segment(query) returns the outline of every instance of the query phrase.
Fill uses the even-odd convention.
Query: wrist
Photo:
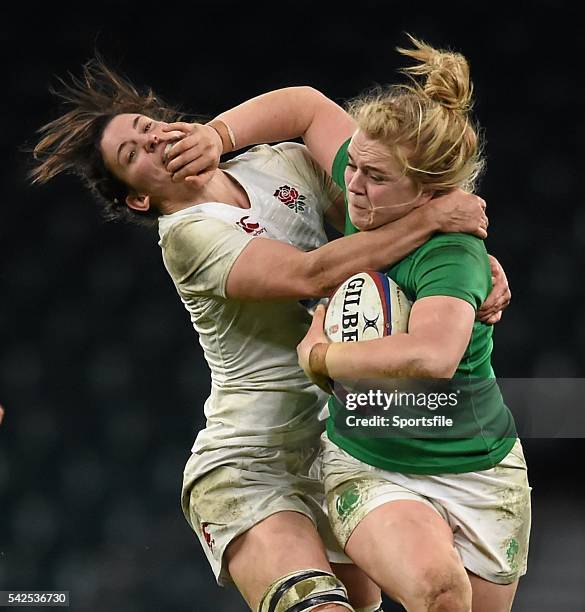
[[[309,356],[309,368],[312,373],[320,376],[329,377],[326,361],[326,358],[330,345],[326,343],[316,343],[311,349]]]
[[[228,153],[235,150],[236,146],[235,136],[231,128],[222,120],[218,119],[214,119],[206,124],[206,125],[214,130],[217,134],[221,142],[222,149],[222,153]]]
[[[417,213],[418,212],[420,216],[419,220],[424,228],[428,229],[431,234],[442,231],[442,224],[436,206],[430,205],[428,204],[420,207],[413,212]]]

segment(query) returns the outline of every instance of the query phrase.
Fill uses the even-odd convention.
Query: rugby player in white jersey
[[[235,141],[228,124],[216,120],[210,127],[194,129],[189,123],[168,123],[172,116],[151,93],[144,95],[99,63],[87,64],[83,78],[61,92],[71,110],[44,127],[35,154],[39,164],[31,177],[41,183],[66,170],[80,174],[111,216],[158,223],[164,262],[197,331],[211,371],[212,391],[205,404],[206,428],[198,435],[185,471],[182,500],[185,516],[197,534],[220,585],[233,580],[252,610],[378,610],[381,591],[352,565],[335,566],[350,594],[332,571],[330,562],[347,562],[332,538],[322,506],[322,485],[312,470],[323,428],[318,416],[326,395],[307,380],[297,365],[295,347],[309,326],[309,317],[297,299],[324,296],[353,272],[383,267],[403,257],[438,231],[468,231],[485,238],[487,224],[481,199],[459,191],[443,198],[430,210],[406,216],[400,223],[324,244],[323,215],[340,228],[343,208],[340,194],[302,145],[291,143],[258,147],[216,169],[212,161]],[[309,117],[306,126],[295,126],[323,164],[353,131],[353,122],[341,109],[325,98],[321,110],[334,119],[325,127],[318,117]],[[172,153],[175,161],[182,155],[189,155],[188,181],[168,170]],[[495,317],[503,287],[497,286],[485,315]],[[253,144],[240,132],[239,145]]]

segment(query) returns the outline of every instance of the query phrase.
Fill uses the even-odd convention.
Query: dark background
[[[35,140],[34,131],[58,112],[47,91],[55,76],[76,73],[97,47],[109,62],[141,85],[150,85],[184,110],[212,115],[263,91],[287,85],[311,84],[339,102],[377,83],[392,82],[401,63],[393,47],[407,42],[404,31],[463,52],[470,59],[476,90],[476,112],[487,134],[488,170],[479,191],[488,202],[491,226],[487,247],[505,265],[514,298],[496,332],[495,371],[505,377],[580,377],[585,367],[585,330],[582,315],[585,214],[582,201],[584,119],[583,28],[570,4],[552,1],[409,4],[358,0],[354,6],[299,0],[295,2],[168,3],[18,4],[0,26],[4,92],[1,124],[3,146],[0,281],[0,400],[7,412],[0,434],[0,589],[70,589],[73,610],[154,611],[233,611],[246,609],[235,590],[217,588],[199,546],[180,512],[179,493],[183,466],[201,420],[203,401],[209,389],[208,372],[187,316],[162,265],[155,234],[146,229],[103,223],[96,207],[74,178],[60,177],[45,187],[28,187],[25,176],[29,161],[18,148]],[[533,530],[528,575],[521,581],[515,611],[585,611],[585,507],[581,472],[583,439],[525,439],[533,493]]]

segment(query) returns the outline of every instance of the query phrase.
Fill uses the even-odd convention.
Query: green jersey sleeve
[[[446,234],[434,238],[421,248],[412,271],[416,287],[416,299],[432,296],[447,296],[459,298],[471,304],[477,311],[491,290],[491,275],[486,250],[482,241],[471,236],[460,234]]]

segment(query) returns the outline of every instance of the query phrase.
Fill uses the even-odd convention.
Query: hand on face
[[[223,146],[220,135],[211,127],[196,123],[174,122],[163,127],[163,132],[174,132],[178,131],[181,135],[181,139],[172,146],[166,153],[167,170],[171,173],[173,182],[185,181],[199,187],[205,184],[218,167],[220,157],[223,151]]]
[[[168,124],[156,121],[147,116],[124,113],[116,116],[109,122],[104,131],[100,145],[105,163],[116,176],[137,191],[144,191],[148,193],[153,184],[163,183],[168,180],[168,174],[164,161],[165,149],[167,144],[177,140],[183,136],[183,132],[176,130],[163,130]]]

